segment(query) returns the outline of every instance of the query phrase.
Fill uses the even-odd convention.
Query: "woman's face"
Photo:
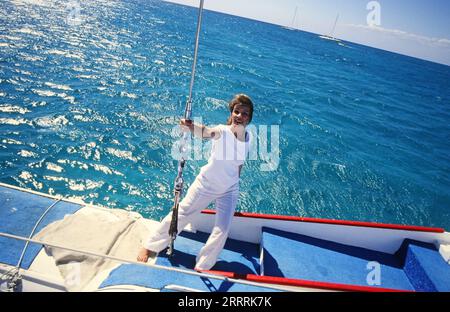
[[[240,125],[245,127],[249,122],[250,116],[250,108],[246,106],[240,104],[236,104],[238,105],[235,105],[233,110],[231,114],[232,125]]]

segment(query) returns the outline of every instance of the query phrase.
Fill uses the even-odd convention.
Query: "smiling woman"
[[[231,115],[227,121],[227,125],[237,124],[241,124],[245,126],[251,122],[253,117],[253,103],[251,99],[247,95],[243,94],[238,94],[231,100],[229,104],[229,108]]]
[[[184,119],[180,122],[185,131],[190,131],[195,135],[203,139],[213,139],[211,154],[207,165],[201,168],[200,173],[177,208],[178,218],[177,226],[180,232],[187,225],[198,212],[206,208],[211,202],[215,201],[217,212],[215,226],[208,240],[197,256],[196,261],[196,270],[208,270],[213,267],[227,239],[239,195],[239,181],[241,170],[248,153],[250,144],[250,135],[245,129],[252,119],[253,111],[253,103],[247,95],[238,94],[230,102],[229,107],[230,111],[229,124],[210,128],[203,125],[198,125],[189,120]],[[138,254],[138,261],[147,262],[150,256],[163,250],[171,241],[170,229],[174,212],[165,217],[156,230],[150,236],[147,242]]]

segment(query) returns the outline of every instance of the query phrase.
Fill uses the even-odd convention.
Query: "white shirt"
[[[248,154],[251,138],[250,133],[246,131],[245,136],[245,142],[242,142],[237,139],[231,130],[230,126],[224,125],[220,125],[215,128],[220,132],[220,138],[212,141],[211,153],[206,165],[202,167],[199,176],[203,184],[214,191],[222,193],[237,188],[239,184],[239,166],[243,165]]]

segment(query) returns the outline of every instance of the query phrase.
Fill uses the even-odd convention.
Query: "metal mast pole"
[[[169,257],[173,255],[174,247],[174,242],[178,233],[178,211],[180,199],[182,195],[184,181],[182,175],[184,166],[186,161],[184,157],[186,140],[191,133],[184,132],[179,149],[181,155],[181,159],[178,163],[178,173],[174,183],[174,191],[175,195],[174,200],[174,204],[172,208],[172,217],[169,231],[170,241],[167,253]],[[199,40],[201,27],[204,0],[200,0],[200,4],[199,8],[195,46],[190,85],[188,100],[187,100],[183,119],[190,120],[192,111],[192,95],[195,78],[198,53]]]

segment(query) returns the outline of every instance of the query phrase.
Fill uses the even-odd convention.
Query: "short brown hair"
[[[241,105],[249,108],[249,119],[248,123],[250,124],[252,120],[253,112],[254,108],[253,103],[250,97],[244,94],[238,94],[233,97],[233,98],[229,103],[229,107],[230,113],[232,113],[236,105]],[[232,124],[231,123],[231,117],[230,117],[227,122],[228,125]]]

